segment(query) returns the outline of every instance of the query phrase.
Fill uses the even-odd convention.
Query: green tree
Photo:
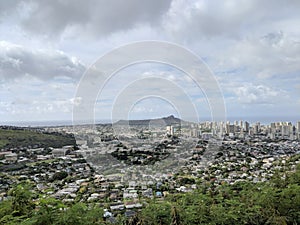
[[[147,207],[143,209],[140,215],[142,221],[146,221],[146,224],[152,225],[163,224],[170,224],[171,222],[171,217],[170,219],[171,212],[171,208],[169,203],[165,202],[151,202]]]
[[[10,190],[8,194],[12,197],[12,210],[14,211],[13,214],[17,216],[26,215],[32,212],[34,205],[32,201],[32,196],[31,187],[30,185],[26,183],[22,183],[17,185]]]
[[[55,224],[60,216],[61,212],[66,209],[66,206],[59,201],[59,200],[52,198],[43,198],[45,199],[40,199],[40,201],[37,207],[37,211],[33,219],[36,222],[33,224],[38,225],[48,225]]]
[[[86,205],[83,203],[75,203],[75,204],[71,206],[71,207],[61,214],[60,218],[59,219],[56,223],[58,225],[76,225],[95,224],[103,224],[102,215],[103,217],[103,210],[97,207],[94,207],[90,208]]]
[[[171,218],[172,222],[171,220],[171,225],[179,225],[183,224],[181,222],[181,217],[178,211],[177,207],[175,207],[174,204],[171,208]]]
[[[56,172],[51,179],[51,181],[57,180],[61,180],[67,177],[68,175],[68,173],[64,171],[59,171],[61,172]]]

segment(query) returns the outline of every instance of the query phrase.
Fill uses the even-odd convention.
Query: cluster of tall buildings
[[[242,138],[248,136],[257,136],[262,135],[267,137],[271,139],[286,139],[293,140],[300,139],[300,121],[293,125],[291,122],[274,122],[270,124],[266,125],[262,124],[258,122],[251,124],[246,121],[234,121],[233,123],[227,122],[226,123],[222,122],[211,122],[207,121],[207,122],[200,123],[189,128],[189,135],[195,137],[201,136],[204,137],[215,136],[213,135],[222,136],[238,137]],[[182,133],[186,133],[183,126]]]

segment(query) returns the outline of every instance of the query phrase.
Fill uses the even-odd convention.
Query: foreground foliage
[[[115,224],[170,224],[174,225],[185,224],[262,224],[275,224],[279,225],[290,224],[300,224],[300,169],[299,165],[297,171],[292,173],[290,172],[276,173],[269,182],[255,184],[248,182],[240,182],[233,185],[223,184],[217,187],[210,183],[202,183],[199,189],[192,193],[178,194],[171,194],[162,201],[157,199],[152,200],[139,212],[133,217],[129,219],[119,215],[115,220]],[[55,224],[59,225],[68,224],[107,224],[102,217],[103,213],[103,209],[98,206],[81,203],[73,203],[70,205],[65,205],[61,201],[51,198],[40,198],[39,201],[31,201],[34,197],[31,192],[29,186],[25,184],[20,184],[13,188],[9,193],[11,199],[0,202],[0,224],[29,224],[40,225]]]

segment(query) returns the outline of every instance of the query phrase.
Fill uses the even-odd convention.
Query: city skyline
[[[45,4],[38,1],[31,1],[27,4],[23,1],[0,2],[0,119],[0,124],[39,121],[72,121],[72,109],[80,100],[75,97],[77,86],[84,72],[100,57],[118,47],[133,42],[147,40],[154,40],[174,43],[191,51],[201,58],[214,75],[224,96],[227,117],[236,120],[254,118],[259,121],[267,117],[266,121],[298,121],[300,105],[300,80],[299,73],[300,45],[299,32],[300,17],[298,11],[300,4],[296,1],[275,1],[271,4],[258,1],[226,1],[222,4],[212,1],[174,1],[136,1],[115,1],[109,4],[102,1],[74,2],[67,2],[52,1]],[[100,94],[95,104],[96,120],[110,120],[114,101],[118,94],[133,81],[143,78],[163,77],[176,85],[187,94],[195,105],[200,118],[209,118],[210,112],[205,96],[188,75],[169,65],[148,62],[126,67],[116,73]],[[177,113],[173,106],[162,98],[170,91],[158,89],[158,97],[145,98],[132,107],[129,118],[137,119],[158,117]],[[144,86],[134,95],[143,96],[148,86]]]

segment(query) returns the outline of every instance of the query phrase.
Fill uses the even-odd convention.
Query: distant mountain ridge
[[[113,124],[114,125],[124,126],[129,124],[131,126],[150,126],[148,125],[157,126],[168,126],[178,124],[185,124],[189,123],[173,116],[174,115],[171,115],[167,117],[153,119],[135,120],[120,120]]]

